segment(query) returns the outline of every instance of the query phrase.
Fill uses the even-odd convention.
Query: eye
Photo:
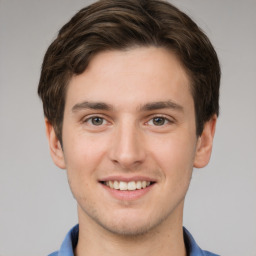
[[[158,126],[162,126],[167,124],[171,122],[167,119],[163,117],[155,117],[153,118],[151,120],[150,119],[148,123],[149,125]]]
[[[106,120],[104,118],[97,116],[93,116],[95,117],[91,117],[85,120],[85,122],[91,125],[96,126],[100,126],[106,124]]]

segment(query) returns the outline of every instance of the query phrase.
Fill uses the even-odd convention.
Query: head
[[[67,88],[72,77],[83,73],[94,56],[101,52],[112,50],[127,50],[136,47],[148,47],[152,46],[164,48],[172,52],[179,60],[190,80],[190,88],[194,102],[197,136],[201,135],[205,123],[214,115],[218,115],[219,111],[218,101],[219,97],[220,71],[219,63],[215,50],[207,37],[195,23],[185,14],[169,3],[157,0],[101,0],[81,10],[65,25],[61,29],[57,37],[49,47],[45,55],[38,89],[38,93],[43,102],[44,113],[46,118],[53,126],[58,139],[62,143],[62,128]]]
[[[162,233],[168,225],[181,227],[184,200],[191,178],[193,167],[204,167],[208,162],[210,157],[217,113],[220,70],[216,54],[209,40],[191,19],[167,2],[154,0],[101,0],[77,13],[60,31],[56,39],[49,47],[44,59],[38,92],[43,101],[48,139],[53,160],[58,167],[66,169],[71,190],[78,203],[79,224],[85,223],[89,230],[111,231],[111,233],[131,235],[146,234],[150,229]]]

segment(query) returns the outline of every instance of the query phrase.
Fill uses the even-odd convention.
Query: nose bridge
[[[115,127],[115,131],[113,137],[113,142],[111,145],[111,159],[116,163],[125,168],[129,168],[139,164],[143,162],[145,157],[145,152],[143,142],[142,134],[140,130],[138,125],[136,125],[136,122],[128,118],[121,122]]]

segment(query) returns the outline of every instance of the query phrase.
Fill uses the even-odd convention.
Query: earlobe
[[[55,131],[52,125],[48,120],[49,119],[45,119],[46,133],[49,145],[50,153],[54,163],[55,163],[55,165],[62,169],[64,169],[66,168],[65,163],[64,156],[60,141],[59,140],[56,135]]]
[[[205,167],[208,163],[210,159],[212,150],[213,142],[213,140],[215,132],[217,117],[215,114],[210,120],[205,123],[203,131],[201,135],[198,139],[197,146],[194,163],[194,167],[199,168]]]

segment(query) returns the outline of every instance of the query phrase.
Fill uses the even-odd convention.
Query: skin
[[[63,124],[63,150],[52,126],[46,119],[46,130],[53,160],[58,167],[66,169],[71,190],[77,202],[80,229],[76,255],[186,255],[183,238],[182,223],[184,200],[191,178],[193,167],[201,168],[207,164],[210,158],[216,121],[215,115],[205,124],[202,136],[196,137],[196,130],[194,104],[190,89],[190,81],[188,76],[179,61],[173,53],[163,48],[147,47],[140,47],[122,51],[108,51],[100,53],[92,59],[87,69],[81,75],[75,76],[71,79],[67,92]],[[108,179],[132,180],[137,178],[154,181],[153,185],[141,196],[130,197],[120,192],[118,198],[110,192],[108,187],[101,183]]]

